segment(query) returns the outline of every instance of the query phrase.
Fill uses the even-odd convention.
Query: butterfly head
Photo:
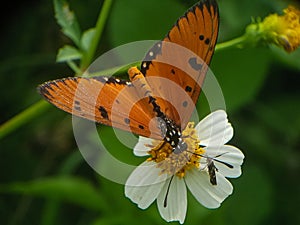
[[[161,169],[161,172],[171,175],[175,175],[181,178],[185,176],[186,171],[195,168],[200,168],[200,160],[205,151],[203,148],[199,147],[199,141],[196,134],[193,123],[189,123],[187,127],[181,132],[177,125],[171,120],[165,119],[165,137],[163,141],[157,140],[153,140],[150,151],[148,151],[150,157],[147,161],[152,161],[157,163],[157,167]]]
[[[170,144],[174,153],[177,154],[183,152],[187,147],[186,143],[183,141],[182,136],[181,130],[179,126],[175,124],[175,122],[165,116],[162,116],[161,119],[160,128],[162,132],[164,135],[164,141]]]

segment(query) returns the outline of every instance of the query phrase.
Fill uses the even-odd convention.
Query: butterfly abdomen
[[[138,93],[142,98],[145,97],[153,96],[151,89],[146,80],[144,76],[141,72],[137,67],[131,67],[130,69],[129,67],[128,74],[131,81],[138,91],[140,93]]]
[[[150,107],[152,107],[153,112],[155,113],[157,117],[163,117],[164,115],[161,110],[160,106],[156,103],[156,99],[153,95],[153,94],[152,90],[141,71],[136,67],[132,67],[128,69],[128,74],[132,84],[133,84],[140,99],[147,98],[148,98],[148,102]]]
[[[159,119],[159,128],[161,131],[165,141],[169,143],[176,152],[181,152],[183,148],[181,136],[181,129],[175,124],[173,120],[169,119],[161,110],[160,106],[156,103],[156,99],[153,95],[151,88],[148,83],[141,71],[136,68],[138,67],[131,67],[128,71],[129,77],[132,83],[136,88],[138,93],[141,98],[149,98],[149,103],[156,115]]]

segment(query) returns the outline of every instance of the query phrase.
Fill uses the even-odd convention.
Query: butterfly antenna
[[[234,166],[226,162],[213,158],[213,160],[223,164],[229,168],[232,168],[230,169],[234,168]]]
[[[233,168],[234,166],[226,162],[216,159],[216,158],[221,156],[229,152],[225,152],[223,153],[222,153],[214,157],[213,156],[213,160],[223,164],[230,168]]]
[[[195,155],[200,156],[205,158],[210,159],[214,161],[218,162],[228,167],[228,168],[232,168],[230,169],[234,168],[234,166],[226,162],[216,159],[216,158],[221,156],[229,152],[225,152],[218,155],[214,157],[211,157],[196,153],[186,150],[188,152]]]
[[[170,180],[168,186],[164,201],[164,206],[166,209],[167,205],[167,200],[170,188],[171,183],[173,179],[174,175],[173,175]]]

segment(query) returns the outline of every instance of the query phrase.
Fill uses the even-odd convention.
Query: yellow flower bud
[[[252,38],[252,42],[256,42],[256,43],[261,41],[268,44],[272,43],[283,48],[288,52],[291,52],[298,48],[300,44],[300,11],[292,6],[290,6],[282,11],[285,13],[283,15],[273,14],[270,15],[260,22],[254,23],[248,26],[246,30],[246,36],[248,36],[248,40]]]

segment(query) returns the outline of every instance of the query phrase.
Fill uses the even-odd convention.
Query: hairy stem
[[[217,44],[215,48],[215,52],[221,51],[229,48],[237,47],[241,47],[242,43],[245,42],[246,38],[244,35],[239,37],[238,37],[228,41],[221,43]]]
[[[81,71],[84,71],[91,63],[93,59],[97,48],[104,29],[105,24],[109,14],[110,8],[112,4],[112,0],[105,0],[102,7],[99,15],[97,21],[95,28],[95,33],[91,41],[91,43],[90,47],[82,59],[80,67]]]
[[[41,100],[26,109],[9,120],[0,126],[0,139],[4,137],[18,128],[23,125],[32,120],[43,113],[44,112],[49,108],[50,104],[43,100]]]

